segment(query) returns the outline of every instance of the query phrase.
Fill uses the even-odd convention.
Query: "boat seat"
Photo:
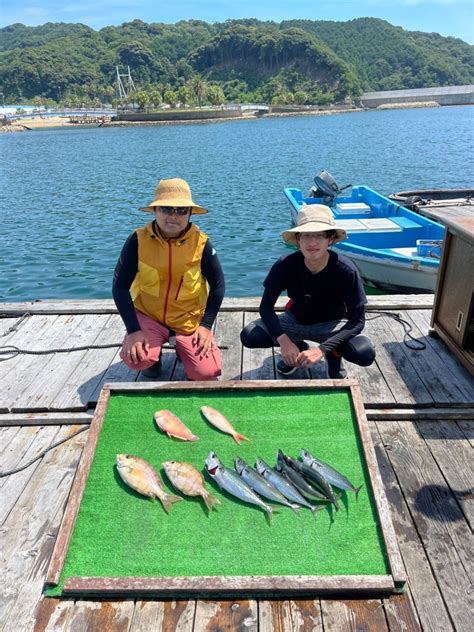
[[[393,252],[393,253],[402,255],[402,256],[411,258],[412,257],[418,257],[419,255],[416,249],[415,250],[412,246],[410,247],[405,247],[393,248],[387,249],[387,252]]]
[[[417,223],[410,219],[403,216],[395,216],[391,218],[393,222],[394,222],[402,228],[404,229],[413,228],[421,228],[421,225]]]
[[[336,209],[341,215],[360,214],[366,214],[368,215],[372,213],[371,207],[362,202],[358,202],[354,203],[336,203]]]
[[[363,219],[356,219],[334,220],[337,227],[345,230],[349,233],[360,232],[401,232],[402,228],[391,220],[387,218],[367,218]]]

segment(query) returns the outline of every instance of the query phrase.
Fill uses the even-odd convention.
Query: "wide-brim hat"
[[[164,179],[159,181],[154,194],[153,201],[147,206],[139,209],[149,213],[154,213],[155,209],[162,206],[179,207],[192,207],[191,214],[203,214],[208,213],[207,209],[197,204],[192,200],[191,191],[189,185],[184,179],[176,178],[171,179]]]
[[[347,235],[346,231],[337,227],[331,210],[328,206],[319,204],[303,204],[300,209],[297,216],[297,225],[293,228],[283,232],[282,236],[285,242],[292,245],[297,245],[297,233],[303,233],[320,232],[331,230],[335,230],[335,237],[333,243],[336,243],[346,239]]]

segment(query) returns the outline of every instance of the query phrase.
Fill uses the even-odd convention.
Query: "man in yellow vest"
[[[191,380],[215,380],[221,373],[221,358],[212,331],[212,327],[223,299],[225,287],[223,272],[217,255],[206,234],[189,221],[192,214],[205,214],[207,210],[193,201],[189,184],[180,178],[159,181],[152,203],[140,210],[154,214],[154,220],[133,232],[125,242],[115,270],[112,290],[114,300],[127,330],[120,356],[129,367],[143,372],[146,377],[158,378],[162,345],[174,335],[177,354],[182,360],[187,378]]]

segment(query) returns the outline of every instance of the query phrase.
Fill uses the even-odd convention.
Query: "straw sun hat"
[[[347,234],[345,230],[337,228],[333,215],[329,207],[321,204],[313,204],[309,205],[302,205],[297,217],[297,225],[293,228],[282,233],[282,236],[286,243],[293,245],[297,245],[297,233],[307,233],[320,232],[330,230],[334,230],[336,234],[333,243],[336,243],[347,238]]]
[[[191,214],[204,214],[208,212],[207,209],[197,204],[192,200],[191,191],[189,185],[184,179],[177,178],[165,179],[159,181],[154,194],[153,201],[146,207],[140,208],[140,210],[145,212],[154,213],[156,207],[192,207]]]

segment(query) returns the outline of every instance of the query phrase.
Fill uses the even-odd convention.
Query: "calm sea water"
[[[327,169],[339,184],[364,184],[386,194],[402,190],[425,188],[472,187],[474,183],[472,149],[474,138],[474,107],[401,110],[227,122],[223,123],[115,129],[111,128],[38,130],[26,133],[0,135],[0,302],[53,298],[110,298],[113,269],[124,241],[132,229],[149,221],[149,216],[137,210],[150,201],[158,178],[183,177],[190,182],[195,200],[211,209],[208,215],[198,217],[196,223],[210,236],[225,270],[228,296],[259,296],[264,278],[273,261],[286,250],[279,233],[289,226],[290,215],[282,188],[293,185],[307,192],[317,171]]]

